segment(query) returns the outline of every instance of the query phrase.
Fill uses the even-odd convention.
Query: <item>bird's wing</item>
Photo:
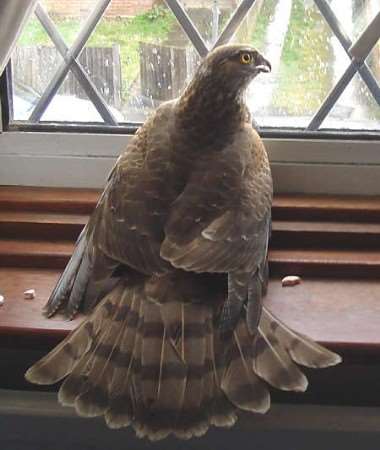
[[[163,229],[168,205],[176,198],[183,188],[180,179],[170,173],[176,169],[170,163],[169,133],[165,129],[170,123],[171,105],[167,104],[164,108],[160,108],[152,118],[146,122],[129,144],[125,153],[121,156],[110,174],[107,184],[101,197],[78,241],[72,257],[51,296],[45,308],[46,315],[51,316],[63,305],[69,317],[73,317],[80,306],[85,305],[90,310],[109,289],[111,283],[115,281],[115,272],[121,268],[144,274],[162,273],[173,268],[170,264],[160,257],[160,244],[164,238]],[[168,183],[168,176],[174,182]]]
[[[102,210],[107,193],[111,185],[116,166],[110,172],[106,186],[88,222],[78,237],[73,253],[70,259],[53,290],[44,308],[45,315],[49,317],[53,316],[59,309],[64,308],[66,314],[69,318],[73,318],[80,307],[90,303],[87,299],[91,298],[92,307],[102,295],[107,291],[112,275],[118,264],[118,263],[105,255],[95,244],[93,238],[93,234],[96,229],[99,218],[99,211]]]
[[[160,218],[164,213],[165,205],[160,196],[160,190],[157,186],[160,181],[153,178],[151,173],[147,177],[137,168],[132,168],[128,159],[119,162],[107,193],[101,206],[96,214],[93,232],[93,240],[96,247],[110,258],[145,274],[159,273],[165,270],[167,263],[160,258],[160,243],[163,238],[162,227],[156,225],[160,222]]]
[[[129,145],[126,153],[120,157],[110,179],[102,202],[95,213],[93,218],[93,241],[95,246],[110,258],[139,272],[147,275],[162,273],[172,268],[170,264],[160,257],[160,245],[164,238],[164,226],[169,206],[183,189],[180,164],[173,158],[172,141],[171,136],[173,124],[173,103],[167,103],[159,108],[153,116],[142,127]]]
[[[270,173],[265,151],[257,134],[250,130],[238,136],[233,143],[220,152],[200,158],[198,163],[182,193],[173,204],[165,228],[165,239],[161,247],[161,256],[177,268],[198,272],[232,272],[242,270],[249,272],[265,260],[269,229],[272,189]]]

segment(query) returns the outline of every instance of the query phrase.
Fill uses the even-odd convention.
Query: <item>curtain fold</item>
[[[33,11],[35,5],[37,0],[0,0],[0,75],[1,75],[9,59],[15,44],[28,18]]]

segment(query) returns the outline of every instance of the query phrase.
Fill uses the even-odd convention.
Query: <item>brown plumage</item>
[[[270,71],[270,65],[254,48],[232,44],[213,51],[203,62],[193,80],[179,99],[162,105],[137,133],[113,169],[97,207],[79,238],[73,255],[46,305],[46,315],[51,316],[62,308],[71,319],[79,308],[91,314],[59,346],[28,370],[26,378],[33,383],[50,384],[65,379],[58,393],[61,404],[74,406],[80,415],[92,417],[102,415],[111,429],[132,425],[138,436],[157,440],[173,434],[183,439],[204,434],[210,425],[230,426],[235,423],[238,409],[261,413],[268,410],[270,403],[268,384],[283,390],[304,391],[308,382],[296,364],[312,367],[325,367],[338,363],[340,358],[307,338],[291,331],[261,305],[267,283],[267,259],[272,193],[272,182],[268,160],[262,141],[252,127],[243,98],[245,87],[260,71]]]

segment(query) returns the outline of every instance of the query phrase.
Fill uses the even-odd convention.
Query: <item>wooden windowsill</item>
[[[341,402],[345,401],[345,387],[349,386],[353,403],[380,405],[380,398],[373,400],[371,395],[374,377],[380,380],[380,285],[380,197],[357,198],[285,195],[276,197],[273,204],[273,234],[270,251],[271,280],[265,304],[281,319],[297,331],[308,335],[343,355],[345,362],[338,368],[312,374],[312,381],[318,380],[307,399],[318,397],[321,402],[327,396]],[[44,353],[55,345],[80,322],[81,316],[70,322],[58,317],[48,320],[42,316],[41,311],[58,277],[69,258],[76,238],[96,203],[100,191],[69,189],[0,187],[0,292],[6,299],[0,310],[0,348],[20,355],[27,351]],[[290,274],[302,275],[301,286],[282,288],[281,277]],[[23,300],[23,291],[34,287],[37,295],[34,300]],[[24,367],[21,363],[14,368],[20,378]],[[380,393],[380,381],[376,383]],[[361,391],[357,385],[365,386]],[[7,386],[13,386],[10,380]]]
[[[282,288],[280,278],[271,278],[265,304],[269,309],[283,321],[297,331],[308,335],[319,342],[340,351],[351,350],[355,351],[380,352],[380,283],[376,280],[365,279],[365,280],[313,278],[305,278],[299,286]],[[60,269],[1,267],[0,272],[0,284],[2,293],[6,300],[0,311],[0,342],[9,339],[13,347],[32,348],[40,348],[59,341],[81,321],[81,316],[71,321],[65,320],[61,315],[47,320],[41,313],[42,308],[46,301],[60,274]],[[35,300],[24,300],[23,291],[33,287],[37,294]]]
[[[284,195],[275,197],[273,204],[273,229],[270,254],[271,280],[266,305],[283,320],[298,331],[308,334],[318,341],[337,348],[352,348],[380,349],[380,335],[377,331],[380,308],[380,197],[357,198],[318,196],[298,196]],[[41,315],[41,309],[72,252],[75,240],[96,204],[100,192],[96,190],[76,189],[10,187],[0,187],[0,292],[5,298],[5,303],[0,311],[0,336],[25,337],[32,346],[33,336],[39,336],[39,342],[61,340],[81,319],[69,322],[61,318],[47,319]],[[290,288],[281,288],[280,277],[289,274],[302,275],[303,281],[301,285]],[[23,290],[34,287],[38,297],[32,301],[23,300]]]

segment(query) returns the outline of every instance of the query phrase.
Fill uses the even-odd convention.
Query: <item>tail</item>
[[[121,281],[99,304],[92,314],[57,347],[27,371],[26,379],[35,384],[53,384],[65,378],[59,390],[59,401],[64,405],[74,406],[79,415],[90,417],[104,415],[108,427],[119,428],[131,425],[138,436],[156,440],[164,438],[171,434],[181,438],[203,435],[211,425],[229,427],[236,422],[238,409],[259,413],[265,413],[270,407],[270,396],[267,384],[283,390],[304,391],[308,381],[296,364],[317,368],[331,366],[340,362],[340,357],[315,343],[308,338],[290,330],[264,308],[255,338],[248,332],[246,320],[242,317],[230,339],[228,352],[224,351],[227,344],[219,339],[217,315],[220,309],[213,304],[190,303],[181,298],[181,288],[165,303],[156,303],[147,298],[147,290],[142,280],[128,287]]]

